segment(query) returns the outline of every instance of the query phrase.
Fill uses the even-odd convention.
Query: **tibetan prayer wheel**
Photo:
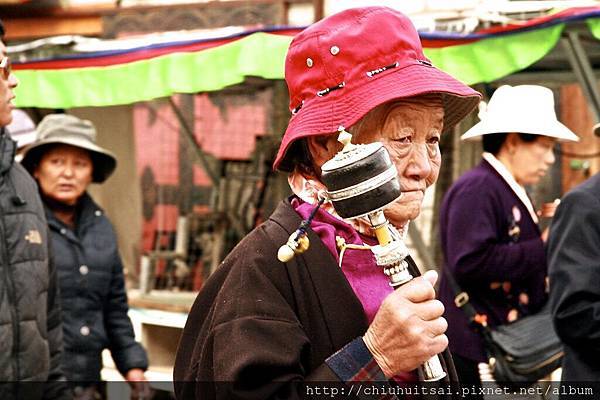
[[[321,178],[327,189],[329,198],[338,214],[343,218],[354,218],[361,217],[382,209],[400,197],[401,191],[396,169],[390,158],[389,154],[382,144],[378,142],[364,145],[355,145],[350,143],[351,135],[345,131],[340,134],[339,140],[344,144],[344,148],[333,158],[324,163],[321,168],[322,173]]]
[[[321,168],[322,173],[321,178],[327,189],[328,198],[339,215],[343,218],[367,217],[380,245],[372,248],[377,263],[389,278],[391,286],[396,289],[413,279],[405,259],[408,255],[408,251],[396,229],[390,226],[383,212],[384,208],[399,198],[401,193],[397,170],[383,144],[377,142],[363,145],[351,143],[352,135],[342,129],[337,140],[344,144],[344,148],[331,159],[324,163]],[[419,367],[419,374],[424,381],[439,381],[447,375],[437,354]]]

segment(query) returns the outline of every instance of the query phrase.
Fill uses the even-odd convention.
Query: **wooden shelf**
[[[130,305],[137,305],[130,308],[129,313],[134,329],[136,340],[142,343],[147,352],[149,361],[149,367],[145,374],[147,379],[154,389],[173,392],[173,367],[179,339],[187,318],[187,312],[175,312],[149,308],[140,308],[136,306],[140,303],[130,301]],[[116,368],[109,351],[105,350],[102,355],[104,368],[101,373],[102,379],[111,382],[122,382],[123,378]],[[109,400],[125,398],[128,385],[115,384],[107,389]],[[190,296],[187,296],[188,302]]]
[[[140,293],[138,290],[132,289],[128,289],[128,300],[130,307],[142,309],[148,309],[165,311],[177,313],[189,313],[190,310],[198,294],[194,292],[180,292],[153,290],[147,294]]]

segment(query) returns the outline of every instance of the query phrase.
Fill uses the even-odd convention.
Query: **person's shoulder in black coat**
[[[552,222],[548,247],[550,287],[550,300],[555,328],[565,347],[565,356],[563,364],[563,381],[600,381],[600,173],[592,177],[565,195]]]

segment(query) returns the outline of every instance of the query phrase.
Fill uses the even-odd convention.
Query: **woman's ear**
[[[508,153],[508,154],[513,155],[521,141],[520,137],[519,137],[518,133],[512,132],[507,135],[505,142],[505,146]]]
[[[308,148],[315,165],[319,170],[324,163],[334,157],[337,152],[343,147],[337,140],[337,135],[332,134],[330,135],[325,135],[311,136],[306,139]]]

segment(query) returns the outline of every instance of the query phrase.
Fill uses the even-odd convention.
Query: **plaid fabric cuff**
[[[363,341],[362,336],[355,339],[340,350],[328,358],[325,362],[331,369],[343,382],[350,383],[377,383],[378,386],[389,385],[388,379],[387,379]],[[392,395],[372,396],[368,399],[378,399],[382,400],[397,399],[397,397]],[[356,394],[361,397],[359,390]]]

